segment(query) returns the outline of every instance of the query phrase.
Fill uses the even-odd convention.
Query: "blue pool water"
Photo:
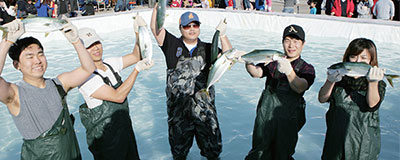
[[[251,147],[251,138],[255,116],[255,109],[260,95],[264,87],[265,79],[251,78],[246,71],[243,64],[237,63],[228,71],[216,85],[216,105],[222,134],[223,148],[221,159],[226,160],[243,159]],[[145,160],[164,159],[172,159],[168,143],[166,103],[165,92],[166,68],[164,56],[153,38],[153,46],[155,65],[151,70],[140,73],[134,87],[129,95],[130,112],[137,141],[140,157]],[[328,104],[320,104],[317,99],[319,89],[326,80],[326,68],[336,62],[340,62],[345,49],[351,40],[346,39],[306,36],[307,41],[301,57],[315,67],[317,77],[312,87],[306,92],[305,97],[307,104],[306,112],[307,116],[307,121],[300,134],[294,157],[301,160],[320,159],[326,130],[325,119],[325,113],[328,108]],[[385,160],[400,159],[399,153],[400,149],[400,108],[395,104],[400,104],[400,79],[394,80],[395,88],[388,86],[385,98],[380,109],[382,144],[380,159]],[[234,48],[247,51],[257,48],[266,48],[282,50],[281,33],[268,33],[255,30],[228,29],[227,34]],[[57,40],[44,44],[46,57],[49,63],[45,77],[54,77],[60,73],[68,71],[78,66],[78,60],[72,45],[68,44],[66,40]],[[0,104],[0,160],[19,159],[22,137],[18,132],[7,109],[4,104]],[[135,38],[132,29],[109,33],[99,34],[103,39],[104,53],[105,57],[126,55],[132,51]],[[399,62],[400,54],[397,43],[376,42],[380,66],[387,69],[388,73],[400,74]],[[84,100],[75,88],[68,95],[68,101],[70,112],[74,114],[77,119],[75,127],[83,159],[94,159],[87,148],[84,128],[80,121],[78,107]],[[2,76],[9,82],[15,82],[21,79],[21,74],[12,67],[11,61],[8,57]],[[210,42],[214,31],[214,26],[202,25],[200,38],[204,41]],[[193,160],[202,159],[195,142],[187,158]],[[176,24],[166,24],[166,28],[175,35],[180,35]],[[126,78],[134,68],[130,67],[122,71],[122,77]]]

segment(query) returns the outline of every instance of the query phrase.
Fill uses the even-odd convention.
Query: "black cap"
[[[292,24],[292,25],[287,26],[284,30],[283,35],[283,39],[287,36],[294,36],[298,38],[303,41],[305,41],[305,35],[304,30],[300,26]]]

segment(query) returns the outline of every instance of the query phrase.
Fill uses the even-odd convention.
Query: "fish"
[[[45,17],[35,17],[29,18],[30,17],[23,19],[22,22],[24,23],[25,29],[26,32],[45,33],[45,37],[47,37],[49,33],[54,31],[58,31],[62,29],[63,25],[67,24],[68,22],[67,20],[55,18]]]
[[[217,82],[228,69],[229,68],[234,65],[236,61],[234,58],[234,56],[237,51],[237,50],[233,48],[223,53],[215,62],[212,66],[209,73],[207,82],[207,86],[205,89],[206,92],[208,92],[208,89]]]
[[[47,17],[43,17],[29,16],[21,21],[24,23],[25,32],[45,33],[45,37],[47,37],[48,36],[50,32],[62,30],[63,25],[68,23],[66,20],[62,19],[53,18]],[[3,31],[3,36],[2,34],[3,39],[7,36],[8,32],[7,28],[0,26],[0,30]]]
[[[279,51],[270,49],[256,49],[242,56],[241,55],[241,59],[245,61],[247,63],[251,63],[255,64],[264,63],[271,61],[278,60],[276,59],[282,58],[286,56],[285,54]]]
[[[211,61],[212,63],[216,61],[215,60],[218,58],[219,50],[218,45],[219,39],[219,35],[220,31],[218,30],[216,30],[213,36],[211,48]]]
[[[213,64],[218,57],[219,51],[218,45],[219,39],[219,37],[220,31],[218,30],[216,30],[213,36],[211,50],[211,61]],[[225,25],[227,23],[226,21],[226,17],[224,20]]]
[[[139,47],[142,58],[148,58],[149,61],[151,61],[153,53],[152,48],[152,43],[150,35],[150,31],[148,30],[147,26],[139,26],[138,29],[138,33]]]
[[[157,12],[156,27],[157,35],[158,33],[163,26],[165,21],[165,16],[167,1],[165,0],[159,0],[157,7]]]
[[[367,76],[369,71],[372,66],[371,66],[368,64],[361,62],[342,62],[331,65],[329,68],[328,66],[328,72],[332,72],[336,71],[343,75],[346,75],[352,77],[363,77]],[[385,76],[389,83],[393,88],[393,81],[392,83],[393,78],[399,78],[399,75],[389,74],[384,74],[384,78]]]

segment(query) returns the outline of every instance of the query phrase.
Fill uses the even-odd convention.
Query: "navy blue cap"
[[[186,13],[182,14],[179,20],[179,22],[181,26],[185,26],[192,22],[196,22],[200,23],[199,18],[196,13],[188,11],[189,12],[184,12]]]

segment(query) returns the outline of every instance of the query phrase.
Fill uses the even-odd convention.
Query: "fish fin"
[[[8,33],[8,32],[7,28],[3,27],[0,27],[0,30],[4,33],[2,35],[2,39],[5,39],[7,37]]]
[[[387,79],[389,83],[392,87],[394,87],[393,84],[392,80],[394,79],[392,78],[399,78],[400,76],[398,75],[385,74],[385,76]]]
[[[49,34],[49,32],[46,32],[44,36],[47,37]]]

